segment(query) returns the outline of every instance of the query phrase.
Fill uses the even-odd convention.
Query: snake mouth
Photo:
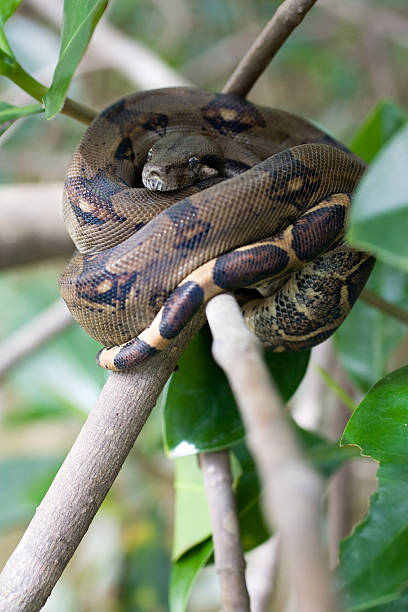
[[[142,181],[144,186],[148,189],[154,191],[162,191],[169,192],[179,190],[192,184],[197,178],[187,173],[183,174],[179,172],[177,175],[171,176],[170,173],[163,173],[156,170],[157,169],[144,168],[142,174]]]
[[[155,178],[143,178],[143,183],[146,188],[153,191],[168,191],[172,190],[168,185],[158,178],[154,177]]]

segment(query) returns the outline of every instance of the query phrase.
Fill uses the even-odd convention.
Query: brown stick
[[[176,345],[158,354],[139,366],[135,373],[111,373],[94,407],[74,444],[16,549],[13,553],[0,576],[0,612],[35,612],[40,610],[81,540],[99,507],[106,495],[153,407],[162,388],[174,368],[179,357],[188,341],[201,325],[204,317],[200,312],[182,333]]]
[[[361,299],[366,303],[376,308],[386,314],[407,325],[408,325],[408,312],[396,305],[382,298],[382,297],[366,288],[363,288],[361,295]]]
[[[214,358],[226,373],[239,408],[246,429],[248,445],[256,462],[264,488],[264,514],[271,528],[276,530],[279,534],[284,562],[296,592],[299,612],[330,612],[336,609],[332,593],[330,578],[321,540],[319,519],[322,484],[319,477],[303,456],[291,427],[286,418],[284,408],[263,361],[259,340],[247,329],[238,305],[232,295],[220,295],[210,301],[206,307],[207,318],[214,338],[213,349]]]
[[[249,612],[249,598],[245,580],[245,562],[241,545],[236,503],[232,485],[232,477],[230,463],[229,452],[225,450],[217,452],[206,453],[200,454],[200,466],[202,471],[211,518],[214,549],[215,567],[220,583],[223,612]]]
[[[317,0],[285,0],[279,7],[272,18],[258,37],[232,74],[223,89],[223,93],[230,93],[245,97],[280,48],[291,33],[301,22],[307,13],[312,7]]]

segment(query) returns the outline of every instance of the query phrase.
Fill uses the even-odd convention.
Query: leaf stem
[[[17,85],[31,96],[37,100],[41,102],[43,97],[47,91],[47,88],[38,81],[31,76],[24,70],[20,64],[16,63],[12,73],[10,77],[16,85]]]
[[[31,76],[22,68],[20,64],[16,63],[12,73],[10,76],[14,83],[34,98],[43,103],[43,96],[47,93],[47,88],[42,84]],[[79,121],[88,126],[98,112],[67,97],[61,112],[66,115]]]
[[[375,293],[368,289],[364,288],[361,293],[361,299],[366,303],[376,308],[386,314],[398,320],[408,326],[408,312],[396,305],[384,299]]]

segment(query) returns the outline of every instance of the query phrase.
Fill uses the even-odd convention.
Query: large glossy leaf
[[[173,457],[219,449],[233,445],[243,437],[244,431],[228,382],[224,374],[211,357],[211,334],[206,326],[192,341],[180,360],[178,371],[174,373],[170,385],[164,415],[164,433],[166,449]],[[274,354],[266,352],[266,360],[284,399],[288,400],[302,380],[307,367],[310,352]]]
[[[388,361],[392,353],[408,330],[407,326],[358,299],[351,312],[334,336],[335,345],[342,364],[350,377],[363,391],[367,391],[372,385],[388,371]],[[368,288],[385,299],[403,308],[408,310],[408,276],[404,273],[381,262],[377,262],[367,284]]]
[[[20,457],[0,460],[0,530],[14,527],[29,520],[47,490],[61,463],[60,459],[48,457]]]
[[[213,551],[209,513],[201,473],[198,466],[196,457],[190,456],[176,460],[176,490],[174,540],[173,554],[174,560],[170,592],[170,609],[179,612],[185,609],[189,591],[200,570],[210,557]],[[254,462],[243,440],[231,448],[232,468],[234,480],[238,480],[236,487],[236,496],[242,544],[245,551],[249,550],[265,541],[269,535],[264,523],[260,506],[260,487]],[[359,454],[357,449],[346,447],[341,449],[336,443],[328,443],[319,436],[293,425],[310,459],[325,477],[329,477],[342,463]]]
[[[85,51],[94,30],[107,5],[107,0],[65,0],[59,58],[54,74],[52,84],[43,98],[47,120],[53,118],[62,108],[71,79]]]
[[[408,116],[397,106],[390,100],[383,100],[376,105],[365,120],[351,142],[350,147],[354,152],[367,162],[371,162],[374,157],[383,146],[404,124],[408,120]]]
[[[379,606],[375,606],[374,608],[371,608],[370,612],[406,612],[408,609],[408,591],[405,591],[403,595],[398,599]]]
[[[372,498],[368,515],[341,544],[340,553],[339,583],[343,591],[348,612],[371,610],[374,606],[397,600],[408,581],[408,557],[406,553],[408,544],[408,367],[404,367],[386,376],[371,389],[352,416],[344,432],[342,443],[360,446],[363,455],[371,457],[379,462],[378,477],[378,490]]]
[[[408,163],[408,124],[405,124],[375,158],[360,183],[355,194],[347,236],[348,241],[352,244],[373,253],[382,260],[408,272],[408,175],[407,171]]]
[[[335,343],[343,366],[356,384],[366,391],[387,372],[387,360],[408,329],[397,321],[359,300],[350,314],[334,336]],[[368,161],[372,160],[406,121],[406,115],[389,100],[379,103],[368,116],[352,142],[351,147],[353,151]],[[377,294],[403,308],[408,309],[408,281],[406,273],[395,269],[378,260],[366,286]]]

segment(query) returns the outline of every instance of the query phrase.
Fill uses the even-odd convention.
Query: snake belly
[[[123,98],[100,113],[86,131],[68,168],[64,188],[64,220],[77,249],[59,281],[60,291],[71,312],[87,333],[106,347],[96,356],[100,366],[114,370],[127,370],[169,345],[197,310],[217,293],[239,290],[239,300],[247,324],[268,348],[277,351],[300,350],[316,345],[330,335],[344,320],[369,276],[374,260],[370,255],[350,248],[342,242],[351,196],[365,168],[364,163],[314,125],[295,115],[253,104],[234,95],[205,93],[191,88],[178,87],[147,91]],[[223,167],[218,178],[203,179],[176,192],[148,191],[140,180],[149,149],[162,138],[172,133],[201,134],[214,140],[223,152]]]

